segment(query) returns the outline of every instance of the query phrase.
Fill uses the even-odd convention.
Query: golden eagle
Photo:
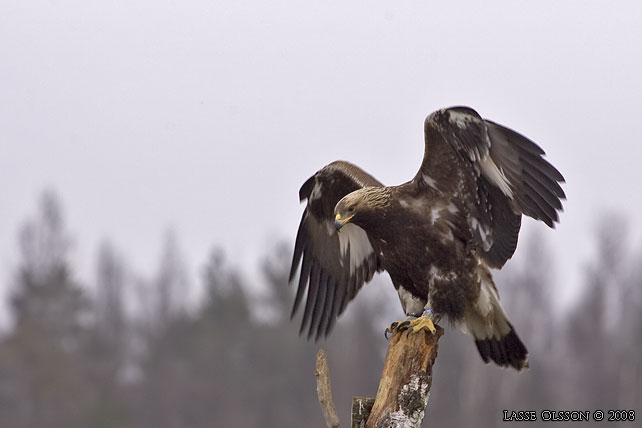
[[[307,295],[300,332],[308,328],[308,337],[329,335],[336,320],[363,285],[383,269],[389,273],[408,320],[390,325],[389,330],[408,329],[408,333],[424,329],[435,330],[432,321],[444,316],[473,336],[483,360],[519,370],[527,366],[527,350],[517,335],[502,307],[489,269],[502,267],[515,251],[523,213],[554,228],[565,195],[559,183],[565,180],[558,170],[543,158],[545,153],[538,145],[516,132],[482,117],[470,107],[452,107],[434,112],[425,119],[425,151],[421,167],[412,180],[397,186],[386,186],[353,164],[337,161],[325,166],[304,183],[300,190],[300,200],[308,200],[297,234],[290,276],[290,282],[301,267],[292,315],[296,312],[307,288]]]

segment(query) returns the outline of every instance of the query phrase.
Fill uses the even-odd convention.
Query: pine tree
[[[21,259],[16,272],[11,301],[11,307],[14,323],[13,328],[0,346],[0,418],[5,426],[16,428],[27,427],[84,427],[94,402],[93,392],[84,375],[78,368],[82,366],[83,349],[86,338],[86,324],[88,309],[88,300],[75,280],[69,266],[68,255],[70,240],[66,232],[58,198],[52,193],[45,193],[41,199],[37,218],[27,222],[21,231],[19,239]]]

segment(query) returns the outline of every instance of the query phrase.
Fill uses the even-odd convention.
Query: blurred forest
[[[298,337],[298,320],[289,321],[293,287],[286,284],[292,243],[276,243],[265,251],[260,284],[254,284],[217,249],[213,249],[202,269],[199,285],[203,294],[196,304],[187,301],[191,285],[173,238],[167,238],[155,276],[146,279],[137,274],[113,245],[106,243],[100,248],[91,283],[80,283],[69,255],[71,240],[59,201],[52,192],[42,195],[37,213],[25,222],[18,235],[19,261],[8,285],[9,320],[0,335],[0,428],[168,427],[324,427],[316,395],[314,373],[315,351],[322,345],[328,352],[335,403],[346,427],[351,396],[375,396],[387,344],[382,331],[389,322],[401,316],[400,305],[386,275],[373,282],[349,308],[329,339],[317,345]],[[535,236],[522,237],[519,251],[526,253],[531,263],[513,268],[496,276],[504,305],[531,354],[530,369],[521,374],[482,363],[471,338],[447,326],[440,347],[424,426],[465,427],[494,427],[503,424],[502,410],[560,410],[634,409],[642,419],[642,254],[627,247],[628,232],[624,222],[617,218],[596,230],[594,256],[586,262],[582,288],[573,304],[558,310],[555,291],[565,286],[555,280],[554,252]]]

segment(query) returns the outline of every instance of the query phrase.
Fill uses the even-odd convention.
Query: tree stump
[[[419,332],[408,336],[405,331],[396,332],[392,335],[386,356],[382,376],[374,404],[364,428],[419,428],[423,419],[432,381],[432,370],[437,354],[439,338],[443,335],[443,328],[436,326],[437,331],[434,335],[426,332]]]
[[[372,398],[354,397],[352,404],[351,428],[420,428],[429,396],[432,380],[432,370],[437,354],[439,338],[443,335],[443,329],[437,325],[435,335],[422,331],[407,336],[406,331],[395,331],[390,340],[384,364],[382,375],[374,403]],[[318,396],[328,428],[341,427],[332,400],[325,352],[322,348],[317,355],[317,367],[316,371]]]

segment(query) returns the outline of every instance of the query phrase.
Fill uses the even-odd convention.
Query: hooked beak
[[[335,217],[334,223],[337,230],[340,230],[344,225],[350,221],[350,220],[354,215],[354,214],[348,217],[344,218],[342,218],[341,214],[337,213]]]

